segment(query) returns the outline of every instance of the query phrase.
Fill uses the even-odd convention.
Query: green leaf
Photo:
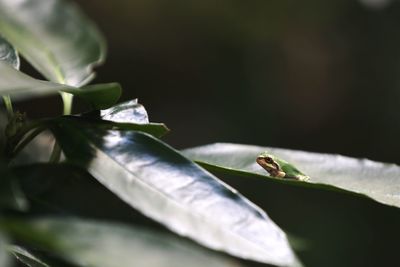
[[[11,261],[9,253],[7,251],[8,241],[7,239],[1,231],[0,232],[0,266],[3,267],[11,267]]]
[[[203,266],[216,267],[226,267],[235,266],[240,267],[239,263],[228,257],[219,255],[188,242],[174,237],[168,234],[159,233],[142,228],[134,227],[122,224],[67,218],[41,218],[43,219],[29,220],[18,225],[27,228],[35,235],[46,236],[51,236],[54,241],[54,245],[35,244],[54,254],[57,254],[67,261],[79,265],[86,266],[119,267],[144,266],[149,267],[166,267],[170,266],[179,267],[184,267],[188,266],[197,267]],[[29,238],[21,236],[24,242],[29,242]]]
[[[67,116],[57,119],[60,122],[67,121],[74,122],[81,125],[83,127],[87,126],[100,129],[115,130],[135,131],[139,131],[147,133],[157,137],[165,136],[164,135],[170,131],[163,123],[153,123],[153,122],[145,124],[131,123],[123,123],[115,122],[104,120],[90,118],[71,116]]]
[[[169,130],[164,123],[150,123],[147,112],[143,105],[139,104],[137,99],[135,99],[130,101],[124,102],[114,106],[106,110],[102,110],[100,114],[102,121],[110,121],[114,127],[114,129],[129,130],[136,130],[146,132],[153,135],[153,136],[160,137],[166,134]]]
[[[49,265],[45,263],[41,260],[36,257],[24,248],[23,248],[19,246],[9,246],[8,251],[12,253],[15,257],[17,259],[24,264],[29,267],[50,267]]]
[[[84,14],[73,4],[69,2],[58,0],[0,0],[0,33],[7,38],[32,65],[48,79],[54,82],[78,87],[87,83],[93,78],[94,74],[92,68],[103,61],[105,56],[105,43],[103,38],[93,23],[86,18]]]
[[[117,83],[109,83],[105,84],[100,84],[88,85],[81,88],[73,88],[62,91],[67,92],[77,96],[84,100],[88,103],[92,104],[92,109],[104,109],[109,107],[115,104],[119,99],[121,95],[122,91],[121,86]]]
[[[363,195],[384,204],[400,207],[400,167],[394,164],[381,163],[365,159],[358,159],[337,155],[324,154],[256,146],[224,143],[218,143],[183,150],[183,154],[207,168],[220,171],[227,173],[249,176],[256,176],[262,178],[268,178],[278,181],[303,186],[350,192]],[[262,169],[255,161],[256,157],[265,150],[293,164],[311,178],[310,182],[301,182],[269,177],[267,172]]]
[[[103,120],[107,120],[120,123],[148,124],[149,122],[148,114],[143,105],[139,104],[137,99],[135,99],[130,101],[124,102],[114,106],[106,110],[102,110],[100,115]]]
[[[139,131],[147,133],[152,135],[156,137],[160,137],[165,135],[169,130],[163,123],[150,123],[146,124],[126,123],[121,123],[104,120],[86,117],[70,116],[64,116],[59,118],[54,119],[53,122],[49,121],[49,124],[56,123],[74,123],[79,125],[82,127],[89,127],[94,129],[105,130],[120,130],[135,131]]]
[[[53,126],[52,129],[66,156],[70,161],[87,169],[89,173],[123,200],[147,216],[161,223],[178,234],[189,237],[198,242],[208,247],[226,252],[239,257],[280,266],[292,266],[298,263],[283,231],[275,225],[265,213],[233,189],[229,187],[212,175],[184,157],[169,146],[147,134],[131,131],[100,130],[65,122]]]
[[[115,104],[118,100],[121,94],[121,88],[119,84],[115,83],[92,85],[80,88],[77,88],[56,83],[39,80],[33,78],[13,68],[9,64],[0,61],[0,95],[9,95],[13,97],[13,99],[24,99],[35,96],[40,96],[57,93],[59,91],[61,91],[73,94],[83,99],[93,105],[94,108],[99,109],[107,108]]]
[[[8,63],[16,69],[19,69],[20,63],[19,57],[17,52],[11,44],[0,35],[0,61],[4,61]]]
[[[148,117],[147,112],[144,107],[144,106],[138,103],[137,99],[118,104],[108,109],[100,111],[100,115],[97,111],[84,114],[79,118],[74,117],[70,117],[70,119],[87,124],[92,124],[92,126],[99,127],[106,129],[132,130],[145,132],[157,137],[161,137],[170,131],[169,130],[164,123],[150,123]]]

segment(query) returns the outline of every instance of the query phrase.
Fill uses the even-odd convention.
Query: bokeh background
[[[400,164],[400,2],[387,0],[337,0],[333,1],[307,0],[300,1],[268,0],[241,1],[237,0],[128,0],[75,0],[85,12],[96,22],[108,41],[108,55],[106,63],[97,70],[98,75],[95,82],[120,82],[124,89],[123,100],[138,98],[147,109],[152,121],[166,123],[172,131],[164,140],[178,149],[216,142],[233,142],[341,154]],[[358,199],[348,195],[280,185],[235,177],[222,177],[262,207],[285,230],[304,241],[299,254],[307,266],[399,266],[398,248],[400,217],[399,210],[375,203],[367,199]],[[59,100],[43,99],[25,107],[32,116],[49,112],[60,112]],[[46,109],[38,110],[37,103],[42,103]]]
[[[241,1],[237,0],[202,1],[160,0],[75,0],[100,28],[108,41],[108,55],[105,64],[97,69],[97,77],[94,82],[120,82],[124,90],[123,100],[137,98],[145,105],[153,121],[164,122],[173,130],[165,139],[174,146],[180,148],[222,141],[274,146],[320,152],[337,153],[383,161],[400,163],[398,155],[400,128],[400,2],[387,0],[284,1],[266,0]],[[44,100],[46,111],[53,109],[60,113],[59,102]],[[40,111],[34,104],[30,112],[33,116]],[[33,72],[26,64],[22,67],[28,72]]]
[[[97,23],[106,36],[109,46],[109,54],[105,65],[98,69],[98,82],[119,81],[124,87],[124,99],[136,97],[146,106],[153,120],[164,122],[173,130],[167,139],[173,146],[184,147],[220,141],[265,145],[341,154],[399,163],[400,107],[400,3],[380,0],[290,1],[273,1],[257,0],[249,1],[227,0],[214,1],[204,0],[185,1],[173,0],[116,0],[112,1],[83,0],[77,1],[88,15]]]

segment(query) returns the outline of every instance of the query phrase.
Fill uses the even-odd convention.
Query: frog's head
[[[278,161],[279,161],[277,158],[272,155],[266,152],[264,152],[257,157],[256,162],[263,168],[273,177],[277,177],[281,178],[285,177],[286,174],[282,169]]]

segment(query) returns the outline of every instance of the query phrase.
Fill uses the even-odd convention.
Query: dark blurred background
[[[249,1],[227,0],[214,1],[202,0],[185,1],[177,0],[112,0],[76,0],[83,9],[96,22],[108,41],[108,56],[104,65],[98,68],[96,82],[120,81],[124,90],[123,100],[138,98],[146,107],[152,121],[165,122],[172,131],[166,138],[169,143],[180,148],[215,142],[236,142],[341,154],[399,163],[400,107],[400,2],[385,0],[286,1],[258,0]],[[61,110],[59,101],[42,100],[47,111],[51,104],[57,112]],[[34,104],[31,114],[39,112]]]
[[[96,22],[108,41],[109,51],[106,63],[97,70],[98,76],[94,82],[120,82],[124,89],[123,100],[138,98],[147,109],[152,121],[166,123],[172,131],[164,140],[178,149],[216,142],[233,142],[341,154],[390,162],[399,163],[400,109],[400,2],[387,0],[340,0],[330,1],[312,0],[296,1],[254,0],[250,1],[228,0],[211,1],[207,0],[78,0],[78,4]],[[366,199],[358,199],[348,195],[280,185],[275,183],[227,177],[224,179],[258,204],[282,227],[290,233],[309,242],[309,248],[298,252],[307,266],[398,266],[398,249],[400,214],[399,210],[378,204]],[[57,98],[36,100],[25,107],[32,116],[62,111]],[[42,103],[43,110],[37,109],[37,103]]]
[[[119,81],[124,89],[123,99],[138,97],[148,110],[152,120],[166,123],[173,130],[166,140],[173,145],[180,148],[220,141],[246,143],[342,154],[399,163],[400,109],[400,3],[386,0],[284,1],[255,0],[251,1],[225,0],[216,1],[200,0],[191,1],[169,0],[116,0],[112,1],[82,0],[77,2],[98,25],[105,35],[109,45],[107,62],[98,71],[96,82]]]

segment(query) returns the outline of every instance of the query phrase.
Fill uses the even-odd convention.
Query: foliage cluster
[[[117,104],[121,94],[121,86],[117,83],[87,85],[94,76],[93,67],[104,61],[106,48],[104,38],[94,24],[73,4],[59,0],[0,0],[0,92],[4,101],[4,122],[2,126],[0,167],[0,266],[13,266],[15,259],[27,266],[249,266],[257,263],[278,266],[301,266],[303,260],[297,256],[304,248],[303,242],[282,230],[258,207],[214,175],[242,177],[245,182],[251,177],[264,183],[276,183],[324,192],[332,191],[349,194],[353,198],[369,198],[385,205],[400,207],[400,166],[340,156],[236,144],[219,143],[178,151],[159,139],[169,131],[165,124],[150,122],[145,109],[136,99]],[[59,93],[63,101],[63,116],[30,120],[25,113],[14,110],[12,102]],[[255,157],[265,150],[298,166],[312,179],[308,182],[272,178],[256,164]],[[136,210],[178,235],[143,228],[131,222]],[[19,53],[47,80],[40,80],[20,72]],[[73,99],[86,103],[89,108],[84,114],[72,114]],[[77,191],[86,192],[86,199],[74,199]],[[102,215],[95,214],[97,204],[101,206]],[[196,243],[184,239],[177,236],[187,237]],[[60,199],[67,199],[67,205]],[[118,210],[118,217],[112,210]]]

